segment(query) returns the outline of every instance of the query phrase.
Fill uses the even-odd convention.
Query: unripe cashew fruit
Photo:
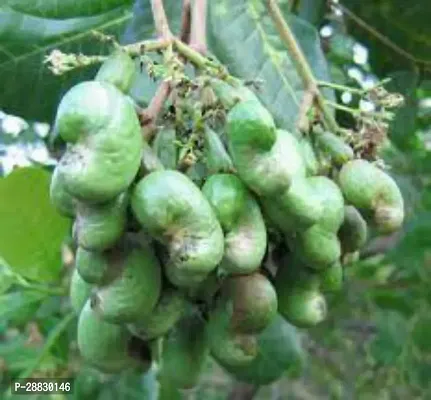
[[[228,83],[219,79],[214,78],[210,80],[210,84],[213,89],[215,94],[221,103],[226,109],[230,109],[235,106],[238,102],[251,101],[259,102],[257,96],[247,87],[243,85],[238,81]]]
[[[139,337],[144,340],[150,340],[164,335],[169,332],[178,321],[182,318],[186,311],[189,304],[184,295],[179,291],[175,289],[164,289],[157,304],[151,313],[128,325],[128,328],[132,334]]]
[[[315,152],[309,138],[303,137],[299,140],[299,143],[302,156],[305,164],[306,170],[306,176],[312,176],[317,175],[319,171],[319,162]]]
[[[279,295],[280,313],[290,322],[295,326],[304,328],[316,325],[324,320],[327,314],[327,306],[325,298],[320,292],[311,290],[306,290],[298,288],[293,288],[290,293],[282,294]]]
[[[77,335],[78,347],[83,358],[92,365],[102,371],[110,373],[117,373],[129,368],[142,366],[148,368],[150,360],[147,357],[139,358],[132,357],[131,346],[133,342],[132,337],[125,327],[107,322],[101,319],[99,315],[91,308],[91,302],[89,299],[83,308],[79,317]]]
[[[226,280],[222,289],[224,297],[230,301],[232,305],[231,327],[237,332],[248,334],[259,333],[269,325],[275,317],[277,313],[277,295],[275,290],[270,281],[263,275],[255,272],[254,274],[231,277]]]
[[[320,292],[320,280],[318,274],[314,273],[306,268],[302,263],[297,260],[293,260],[290,262],[285,262],[278,268],[275,280],[276,290],[278,298],[278,310],[281,315],[294,325],[300,327],[311,327],[321,322],[326,318],[327,312],[327,306],[325,298]]]
[[[337,261],[332,265],[328,268],[323,271],[319,274],[320,282],[320,288],[322,292],[336,292],[340,291],[343,285],[344,275],[343,268],[341,262]]]
[[[348,205],[344,207],[344,220],[338,232],[338,236],[340,240],[343,252],[344,253],[351,253],[356,251],[362,248],[365,244],[367,240],[368,235],[368,231],[367,224],[365,220],[357,209],[354,206]]]
[[[202,188],[202,192],[205,196],[213,208],[219,222],[225,232],[231,231],[236,224],[246,204],[246,200],[249,195],[247,189],[240,179],[234,175],[228,174],[216,174],[209,177]]]
[[[107,82],[117,87],[122,93],[128,93],[132,86],[137,70],[134,62],[126,52],[119,50],[110,55],[107,60],[103,63],[95,77],[95,81],[100,81]]]
[[[267,234],[265,224],[258,204],[252,195],[237,176],[226,174],[217,174],[209,177],[201,190],[213,207],[225,233],[225,251],[220,267],[226,274],[247,274],[257,270],[260,266],[266,250],[267,242]]]
[[[229,141],[229,145],[234,151],[234,162],[237,155],[237,151],[245,151],[247,147],[254,151],[267,152],[272,148],[276,140],[276,129],[274,121],[270,113],[259,103],[253,100],[238,102],[229,112],[227,116],[227,130]]]
[[[250,364],[257,354],[257,340],[254,335],[239,333],[234,331],[231,320],[233,309],[232,303],[222,299],[211,312],[207,326],[208,332],[208,338],[211,355],[223,366],[238,366]]]
[[[70,284],[70,290],[69,294],[71,305],[74,311],[79,314],[84,306],[92,291],[92,286],[83,280],[75,267],[72,273]]]
[[[117,242],[123,233],[126,225],[126,211],[128,203],[128,194],[122,193],[113,200],[107,203],[90,205],[83,202],[78,202],[76,209],[76,218],[73,228],[73,235],[78,245],[83,248],[94,251],[102,251],[111,247]]]
[[[67,217],[74,218],[75,214],[76,200],[67,191],[65,187],[64,180],[56,167],[51,177],[50,192],[50,198],[51,202],[56,208],[60,214]]]
[[[329,156],[333,163],[337,166],[341,166],[354,158],[354,152],[352,148],[347,144],[338,136],[330,132],[324,132],[316,134],[316,139],[317,145],[321,148],[323,152]]]
[[[165,169],[176,169],[178,160],[178,147],[176,143],[176,133],[175,128],[168,126],[166,127],[162,127],[157,133],[152,144],[152,148],[155,154],[161,162]]]
[[[232,172],[234,169],[232,161],[221,139],[217,133],[206,124],[204,132],[204,150],[205,164],[210,174],[222,172]]]
[[[121,271],[113,282],[99,288],[92,298],[95,309],[104,320],[114,323],[126,323],[133,322],[152,312],[159,298],[161,290],[161,268],[157,259],[150,247],[138,241],[131,237],[127,237],[116,249],[117,252],[116,257],[111,257],[112,267]]]
[[[221,365],[238,380],[256,385],[267,385],[277,380],[288,371],[293,368],[295,369],[302,365],[305,357],[296,329],[278,314],[267,328],[258,335],[258,348],[257,355],[248,365],[239,366]]]
[[[404,204],[402,195],[396,183],[389,175],[366,160],[353,160],[344,165],[339,174],[338,178],[340,187],[347,201],[364,213],[370,218],[380,233],[390,233],[399,229],[402,225],[404,217]]]
[[[102,286],[112,281],[115,277],[121,273],[120,269],[116,267],[115,260],[117,256],[115,247],[112,251],[100,252],[89,251],[81,247],[77,248],[75,260],[75,267],[79,273],[80,277],[86,282],[93,285]]]
[[[306,226],[313,224],[321,216],[322,208],[318,198],[314,195],[306,177],[306,166],[304,162],[300,145],[297,139],[287,131],[279,130],[274,130],[268,118],[262,117],[259,121],[260,115],[256,110],[260,110],[264,107],[248,102],[238,104],[228,113],[227,131],[230,153],[238,174],[245,184],[258,195],[264,199],[264,203],[270,204],[278,208],[288,215],[296,225],[300,224]],[[253,131],[259,132],[263,139],[267,131],[267,143],[263,146],[253,139]]]
[[[57,167],[64,180],[65,189],[74,197],[87,202],[100,203],[111,200],[125,190],[132,182],[139,169],[142,145],[143,141],[139,122],[134,107],[120,91],[109,83],[93,81],[86,81],[78,84],[68,91],[62,99],[58,107],[55,124],[55,128],[59,134],[69,145]]]
[[[323,212],[321,217],[317,223],[306,229],[297,233],[296,237],[291,239],[289,245],[296,251],[301,259],[308,267],[319,270],[329,267],[341,257],[341,248],[337,233],[344,219],[344,200],[341,192],[339,188],[333,181],[326,177],[322,176],[308,178],[317,198],[318,196],[323,207]]]
[[[193,388],[199,381],[200,375],[203,370],[208,353],[207,334],[207,329],[205,321],[198,315],[192,314],[182,318],[164,340],[160,366],[160,376],[161,380],[167,379],[170,384],[178,388],[185,389]]]
[[[168,258],[165,267],[165,271],[168,277],[174,285],[185,287],[192,286],[203,281],[210,272],[215,269],[223,257],[224,247],[223,231],[211,206],[199,189],[189,178],[179,172],[166,170],[153,172],[144,178],[136,185],[131,200],[132,208],[136,217],[145,230],[158,241],[167,247]]]

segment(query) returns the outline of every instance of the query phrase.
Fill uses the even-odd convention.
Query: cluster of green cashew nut
[[[204,83],[205,91],[212,90],[214,114],[203,107],[194,107],[192,114],[181,108],[189,99],[174,104],[178,113],[167,112],[154,138],[148,142],[143,137],[135,105],[127,95],[136,73],[135,63],[125,53],[117,52],[109,58],[92,81],[82,82],[65,94],[58,108],[54,129],[66,144],[66,149],[52,176],[51,199],[61,214],[74,219],[72,234],[76,244],[75,265],[70,286],[71,305],[79,316],[78,346],[82,356],[89,364],[107,373],[116,373],[128,368],[148,369],[154,360],[158,362],[161,380],[167,379],[177,388],[191,388],[197,383],[207,357],[211,356],[231,374],[243,381],[264,384],[269,383],[281,376],[285,370],[301,362],[303,354],[294,327],[310,327],[324,320],[327,313],[326,294],[342,287],[344,256],[358,251],[367,242],[368,226],[383,234],[400,229],[404,213],[402,196],[394,180],[371,162],[355,158],[353,149],[335,134],[321,131],[306,137],[277,128],[273,118],[251,90],[239,82],[210,78]],[[197,163],[184,169],[184,151],[178,146],[185,137],[199,147]],[[193,141],[188,138],[197,110],[201,112],[199,123],[192,129]],[[189,119],[182,126],[178,120],[180,115]],[[210,117],[222,111],[222,120]],[[272,257],[275,248],[282,257]],[[200,89],[198,82],[190,91]]]

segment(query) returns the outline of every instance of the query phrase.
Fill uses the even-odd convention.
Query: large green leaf
[[[89,16],[103,13],[111,10],[117,7],[133,3],[133,0],[60,0],[33,0],[6,0],[5,4],[15,10],[23,13],[46,18],[57,18],[62,19],[83,16]]]
[[[15,170],[12,174],[0,180],[0,255],[14,271],[25,277],[39,281],[52,281],[58,278],[61,267],[61,245],[70,226],[70,221],[60,216],[50,203],[49,194],[50,174],[43,169],[30,167]]]
[[[61,20],[47,19],[20,13],[0,6],[0,75],[2,79],[2,89],[0,93],[0,108],[9,113],[16,114],[26,118],[49,121],[53,118],[56,106],[62,94],[74,84],[85,79],[89,79],[95,72],[94,68],[78,69],[60,77],[53,75],[43,62],[46,56],[55,48],[67,53],[102,54],[107,52],[107,46],[102,44],[94,38],[92,31],[97,30],[109,34],[120,35],[132,16],[130,7],[118,7],[99,15]]]
[[[218,58],[229,67],[230,72],[244,79],[263,80],[263,84],[258,96],[272,113],[280,126],[289,129],[294,127],[304,92],[304,87],[296,69],[295,64],[277,34],[274,26],[262,2],[258,1],[232,0],[224,0],[215,2],[210,2],[208,32],[211,49]],[[285,12],[285,16],[316,76],[322,80],[329,80],[327,65],[321,49],[317,32],[311,25],[295,16]]]

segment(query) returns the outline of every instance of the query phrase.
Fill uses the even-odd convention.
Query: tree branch
[[[335,132],[338,131],[338,126],[332,114],[325,104],[324,98],[318,88],[318,85],[310,66],[307,61],[295,38],[293,33],[288,25],[285,21],[276,0],[266,0],[267,9],[281,38],[289,51],[291,56],[296,62],[297,66],[297,70],[302,80],[304,85],[307,89],[315,92],[315,98],[316,104],[322,113],[327,126],[331,130]]]
[[[156,31],[159,38],[165,39],[169,39],[172,37],[172,33],[171,33],[163,4],[163,0],[151,0],[152,13],[153,15]]]
[[[181,27],[180,36],[180,40],[186,43],[188,43],[190,39],[191,21],[191,7],[190,0],[183,0],[182,20]]]
[[[139,117],[142,127],[144,136],[147,141],[151,139],[155,131],[155,123],[159,114],[162,110],[165,102],[169,96],[171,89],[170,83],[167,81],[163,81],[159,86],[155,94],[150,103],[146,109],[139,113]]]
[[[194,0],[192,11],[192,21],[190,39],[190,46],[197,51],[202,54],[206,54],[207,50],[206,35],[207,0]]]

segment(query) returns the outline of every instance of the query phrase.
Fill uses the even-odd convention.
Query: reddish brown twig
[[[191,21],[191,7],[190,0],[183,0],[182,19],[180,35],[179,36],[181,41],[188,43],[190,39]]]
[[[202,54],[207,53],[206,32],[207,6],[207,0],[194,0],[192,11],[192,20],[190,38],[190,46],[195,50]]]
[[[151,0],[152,14],[153,14],[154,22],[157,34],[160,39],[171,39],[172,35],[169,27],[169,23],[166,15],[162,0]]]
[[[148,107],[144,110],[138,113],[142,128],[144,138],[148,141],[152,138],[156,130],[156,126],[155,123],[159,114],[162,110],[163,106],[171,91],[171,87],[169,81],[163,81],[158,88]],[[173,38],[163,4],[163,0],[151,0],[152,13],[157,34],[160,40],[164,40],[171,41]]]
[[[163,81],[158,88],[155,94],[147,108],[140,112],[139,117],[143,131],[144,137],[147,141],[151,139],[155,132],[155,123],[159,114],[162,110],[163,106],[171,91],[171,87],[169,81]]]

